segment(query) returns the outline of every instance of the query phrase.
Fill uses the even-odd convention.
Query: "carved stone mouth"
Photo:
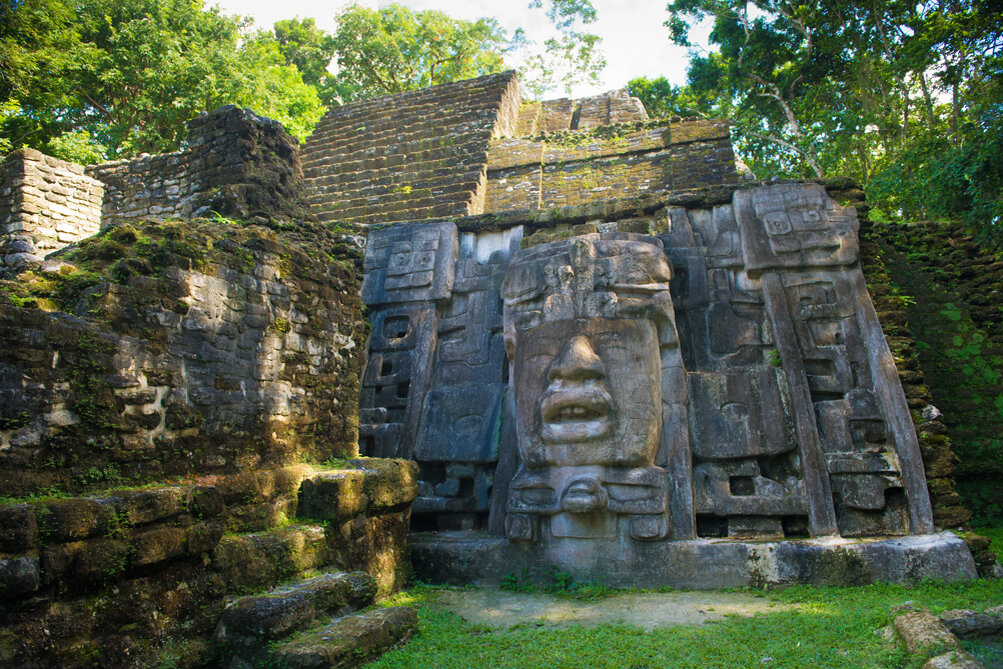
[[[611,425],[612,401],[608,394],[600,388],[586,386],[559,389],[546,394],[540,406],[542,422],[541,437],[545,442],[562,443],[590,441],[604,438],[609,433]]]

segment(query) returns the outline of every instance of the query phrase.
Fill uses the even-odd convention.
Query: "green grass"
[[[926,582],[912,588],[882,584],[852,588],[822,588],[796,587],[764,595],[794,608],[748,618],[734,617],[701,626],[677,626],[648,632],[628,626],[562,627],[524,625],[500,631],[470,624],[437,604],[438,595],[446,588],[420,585],[395,597],[387,604],[415,606],[419,613],[419,633],[404,647],[391,652],[366,667],[370,669],[408,668],[465,669],[472,667],[556,669],[562,667],[628,668],[657,667],[743,668],[748,667],[825,669],[864,668],[919,668],[924,660],[907,654],[883,638],[881,630],[892,621],[892,608],[909,600],[917,607],[929,607],[934,613],[953,608],[983,609],[1003,602],[1003,582],[983,580],[954,584]]]

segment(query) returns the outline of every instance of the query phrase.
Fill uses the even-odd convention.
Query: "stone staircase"
[[[509,133],[519,109],[515,72],[507,72],[332,108],[304,144],[301,153],[305,189],[314,213],[324,222],[371,224],[395,221],[479,213],[482,208],[484,171],[490,137]]]
[[[231,666],[343,667],[358,664],[407,638],[416,627],[414,610],[384,609],[361,610],[402,587],[406,570],[405,542],[416,485],[416,467],[409,461],[359,458],[336,470],[305,465],[203,477],[191,482],[147,488],[119,489],[103,493],[0,504],[0,624],[12,632],[0,641],[0,666],[83,668],[101,651],[99,644],[129,648],[129,656],[138,657],[146,650],[124,644],[144,639],[151,647],[149,665],[178,667]]]
[[[265,594],[241,597],[230,603],[224,611],[215,636],[223,648],[223,665],[235,669],[247,669],[260,666],[279,666],[293,668],[330,668],[355,666],[375,657],[410,637],[417,628],[417,615],[414,609],[407,607],[376,608],[360,613],[355,612],[373,603],[377,588],[375,579],[364,572],[328,573],[276,588]]]

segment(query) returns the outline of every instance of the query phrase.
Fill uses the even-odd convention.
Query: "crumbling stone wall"
[[[316,569],[369,572],[384,596],[404,584],[405,545],[410,503],[415,493],[413,463],[361,459],[346,462],[339,471],[305,466],[241,473],[145,488],[127,488],[81,497],[55,497],[0,504],[0,661],[6,666],[32,667],[151,666],[192,667],[213,666],[220,649],[212,638],[229,595],[269,587]],[[278,490],[292,496],[281,521],[271,520],[254,532],[232,524],[248,499],[265,500]]]
[[[485,211],[492,212],[516,209],[542,209],[581,204],[599,199],[637,195],[645,193],[734,183],[738,180],[727,122],[674,119],[670,121],[637,122],[618,126],[604,126],[590,132],[575,131],[543,136],[493,140],[489,151],[487,192]],[[534,107],[525,107],[522,115],[536,114]]]
[[[923,373],[921,393],[939,410],[928,417],[933,420],[925,437],[938,448],[931,448],[928,466],[956,477],[958,491],[931,479],[931,493],[956,511],[950,517],[967,520],[967,513],[956,512],[964,506],[984,521],[1002,518],[1003,445],[999,437],[1003,429],[1003,313],[999,308],[999,295],[1003,287],[1003,262],[975,242],[971,234],[958,224],[919,223],[907,225],[875,225],[871,238],[882,256],[891,288],[901,305],[901,318],[908,323],[909,344]]]
[[[0,487],[6,497],[0,501],[0,665],[31,667],[129,666],[144,662],[182,667],[211,664],[218,649],[211,638],[229,594],[272,586],[316,569],[368,571],[384,595],[402,586],[406,577],[405,540],[416,486],[411,462],[355,459],[358,381],[365,326],[358,294],[359,256],[320,225],[280,226],[280,234],[267,227],[198,220],[165,223],[157,220],[113,226],[0,287]]]
[[[79,248],[5,284],[0,322],[2,383],[0,387],[0,483],[7,494],[22,495],[50,488],[80,490],[99,480],[147,480],[168,475],[211,474],[355,455],[355,412],[363,330],[354,262],[315,250],[313,257],[264,228],[240,228],[223,223],[151,223],[117,226],[81,244]]]
[[[574,100],[565,98],[540,102],[536,101],[527,102],[521,108],[513,136],[526,137],[575,130],[588,130],[603,126],[622,124],[649,120],[647,113],[639,99],[631,97],[626,89],[620,89],[596,96]]]
[[[480,213],[487,148],[490,138],[511,132],[517,115],[519,96],[514,71],[356,103],[330,109],[303,146],[303,167],[313,210],[321,221],[355,222],[364,224]]]
[[[101,205],[104,188],[102,183],[86,175],[82,166],[48,156],[32,149],[20,149],[8,155],[0,165],[0,231],[3,235],[0,244],[0,265],[15,267],[31,262],[39,262],[43,255],[96,233],[100,227]]]
[[[188,121],[189,133],[185,148],[178,152],[105,163],[87,168],[87,174],[106,184],[101,217],[104,226],[152,217],[162,219],[175,217],[206,216],[212,212],[233,218],[309,219],[310,215],[299,190],[302,178],[297,141],[273,120],[258,116],[249,110],[226,106]]]

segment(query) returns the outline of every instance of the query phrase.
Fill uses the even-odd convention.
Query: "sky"
[[[599,85],[581,85],[572,90],[572,97],[582,97],[624,87],[630,79],[643,76],[653,79],[662,76],[677,85],[685,84],[688,50],[671,44],[664,26],[666,0],[593,0],[599,20],[586,28],[604,38],[602,49],[608,62]],[[528,9],[529,0],[398,0],[413,10],[437,9],[459,19],[474,20],[483,17],[494,17],[511,35],[518,26],[525,28],[528,39],[540,42],[552,33],[543,9]],[[350,2],[343,0],[207,0],[207,5],[217,4],[224,13],[252,16],[259,27],[270,27],[278,20],[296,17],[313,17],[320,28],[331,31],[335,28],[333,17]],[[702,42],[709,31],[709,23],[692,32],[692,38]],[[375,9],[389,3],[376,0],[357,0],[359,4]],[[564,91],[554,91],[549,97],[564,97]]]

